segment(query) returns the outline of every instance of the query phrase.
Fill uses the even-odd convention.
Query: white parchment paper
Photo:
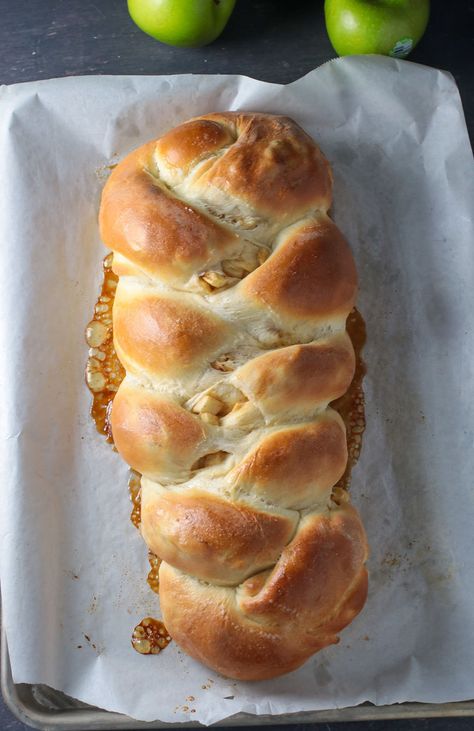
[[[329,63],[286,87],[235,76],[105,77],[72,78],[2,87],[0,95],[0,221],[1,565],[3,613],[15,682],[45,683],[86,702],[146,720],[214,722],[237,712],[274,713],[343,707],[368,700],[380,704],[408,701],[444,702],[474,697],[474,458],[473,439],[474,343],[473,164],[458,91],[449,74],[406,62],[376,57],[353,57]],[[363,515],[371,546],[369,598],[365,610],[342,635],[341,644],[322,651],[297,672],[271,682],[237,683],[217,676],[170,645],[160,656],[141,657],[129,646],[132,629],[145,615],[158,615],[158,600],[145,582],[148,569],[145,546],[130,522],[126,466],[98,434],[88,415],[91,399],[82,380],[87,351],[83,336],[98,290],[104,253],[95,220],[107,166],[138,145],[193,115],[227,108],[290,114],[317,140],[334,167],[335,186],[334,218],[352,244],[361,282],[359,306],[368,324],[367,427],[362,458],[353,476],[353,499]]]

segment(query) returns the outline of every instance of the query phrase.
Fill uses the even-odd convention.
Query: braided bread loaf
[[[103,191],[100,220],[103,241],[114,251],[114,270],[120,277],[113,311],[114,345],[127,374],[114,399],[111,421],[115,445],[127,463],[142,474],[142,534],[149,548],[160,557],[160,599],[163,617],[170,634],[187,653],[225,675],[242,679],[264,679],[294,670],[316,651],[338,640],[336,635],[363,607],[367,590],[365,534],[357,513],[343,493],[331,490],[346,468],[347,449],[343,419],[327,405],[346,392],[354,373],[354,353],[345,321],[354,304],[357,284],[354,262],[346,241],[326,213],[331,203],[331,171],[317,146],[292,119],[262,114],[218,113],[194,119],[134,151],[113,171]]]

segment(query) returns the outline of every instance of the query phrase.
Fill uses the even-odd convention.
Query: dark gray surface
[[[273,82],[288,83],[335,56],[325,32],[322,0],[238,0],[236,9],[225,31],[215,43],[202,49],[175,49],[158,43],[141,32],[129,19],[125,0],[0,0],[1,26],[0,82],[5,84],[71,75],[90,74],[238,73]],[[432,15],[426,34],[411,56],[411,60],[451,71],[458,83],[472,140],[474,136],[474,0],[432,0]],[[436,719],[411,721],[371,722],[362,725],[370,731],[473,731],[474,719]],[[13,717],[0,701],[0,731],[18,731],[28,728]],[[343,731],[360,731],[362,724],[321,724],[314,728]],[[282,730],[307,726],[279,726]]]

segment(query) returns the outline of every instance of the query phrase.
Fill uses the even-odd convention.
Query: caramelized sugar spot
[[[159,595],[159,568],[161,564],[161,559],[157,556],[153,552],[149,550],[148,553],[148,560],[151,567],[147,577],[147,582],[152,590]]]
[[[146,617],[134,628],[131,641],[132,647],[141,654],[146,655],[154,655],[158,654],[167,647],[171,640],[171,638],[163,622],[154,618]]]

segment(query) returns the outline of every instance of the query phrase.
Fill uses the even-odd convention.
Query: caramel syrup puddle
[[[89,346],[89,351],[86,369],[86,383],[93,396],[93,400],[90,412],[98,432],[106,437],[107,442],[114,445],[110,422],[111,407],[116,393],[125,375],[125,371],[118,358],[113,345],[112,312],[118,278],[112,270],[113,254],[109,254],[103,261],[103,280],[100,293],[94,309],[94,315],[86,329],[86,340]],[[345,472],[334,488],[335,495],[338,490],[348,491],[351,472],[359,457],[365,428],[365,409],[362,383],[366,370],[361,354],[366,338],[365,322],[355,307],[347,318],[347,330],[353,344],[356,358],[355,374],[348,390],[342,397],[330,404],[341,416],[346,426],[348,460]],[[161,620],[147,617],[134,628],[131,643],[140,654],[157,654],[168,645],[171,639]],[[134,526],[139,529],[141,517],[140,473],[131,469],[128,487],[132,508],[130,519]],[[146,580],[153,591],[159,593],[159,568],[161,560],[149,550],[148,557],[151,568]]]
[[[109,254],[103,261],[103,279],[100,294],[94,308],[94,316],[87,326],[86,331],[86,340],[89,347],[89,351],[86,369],[86,383],[93,396],[93,402],[91,408],[91,415],[95,423],[98,432],[106,436],[107,442],[113,444],[110,422],[110,416],[113,399],[125,375],[125,371],[116,354],[113,343],[112,318],[112,310],[118,278],[111,269],[113,255]]]
[[[134,649],[141,654],[146,655],[154,655],[159,654],[162,650],[166,648],[171,641],[171,638],[163,623],[159,620],[150,617],[146,617],[134,628],[132,636],[131,643]]]
[[[148,560],[150,564],[151,568],[148,574],[147,578],[147,582],[152,590],[159,595],[159,568],[161,563],[161,559],[157,556],[153,552],[149,550],[148,553]]]
[[[129,494],[132,505],[132,511],[130,517],[132,524],[138,529],[140,528],[141,516],[141,474],[131,468],[128,484]],[[159,595],[159,568],[162,561],[152,551],[148,550],[148,560],[151,567],[147,577],[147,582],[152,590]]]
[[[133,507],[130,515],[130,519],[133,525],[139,530],[141,519],[141,474],[133,469],[130,469],[130,474],[128,484],[129,497]]]
[[[349,315],[346,323],[347,331],[354,347],[356,362],[354,377],[348,390],[344,395],[330,404],[332,408],[338,412],[343,419],[346,429],[346,435],[348,451],[348,459],[346,469],[343,475],[335,486],[345,490],[349,489],[351,474],[353,468],[359,459],[362,443],[362,438],[365,428],[365,402],[362,384],[366,371],[365,364],[361,357],[361,353],[366,341],[366,330],[365,323],[359,311],[355,307]]]

